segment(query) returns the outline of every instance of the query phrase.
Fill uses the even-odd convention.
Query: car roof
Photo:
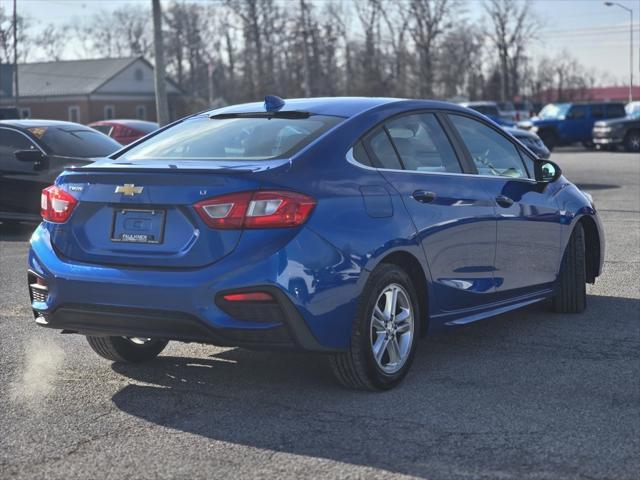
[[[405,102],[414,104],[418,102],[421,108],[445,108],[458,107],[454,104],[430,100],[417,100],[376,97],[327,97],[323,98],[310,98],[284,99],[285,105],[278,111],[304,111],[319,115],[325,115],[345,117],[351,117],[371,109],[388,104]],[[208,115],[215,115],[235,113],[265,112],[263,101],[225,107],[205,112]]]
[[[499,102],[491,101],[474,101],[470,102],[464,102],[459,105],[471,107],[472,106],[497,106]]]
[[[88,126],[109,125],[107,126],[117,125],[121,125],[134,128],[159,128],[158,123],[154,122],[147,121],[135,119],[113,119],[109,120],[103,120],[90,123]]]
[[[0,120],[0,126],[4,125],[24,129],[28,128],[41,127],[66,126],[87,128],[89,128],[85,126],[77,123],[71,122],[54,120],[38,119],[11,119],[7,120]]]

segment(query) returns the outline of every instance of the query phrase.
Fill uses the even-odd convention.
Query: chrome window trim
[[[47,155],[45,151],[26,134],[20,130],[9,126],[2,125],[1,127],[0,125],[0,130],[6,130],[18,133],[23,136],[40,151],[43,155]]]
[[[462,176],[466,177],[475,178],[501,179],[502,180],[507,179],[513,181],[521,181],[533,184],[538,183],[535,179],[520,177],[515,177],[491,175],[485,175],[468,173],[442,172],[429,172],[413,170],[377,168],[364,165],[358,162],[353,155],[353,146],[347,152],[345,156],[348,163],[350,163],[356,167],[371,171],[382,172],[386,171],[391,172],[411,174],[430,175]]]

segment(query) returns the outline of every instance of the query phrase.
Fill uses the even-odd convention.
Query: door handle
[[[495,197],[497,204],[505,208],[507,208],[513,205],[514,201],[510,198],[506,196],[502,195]]]
[[[437,195],[433,192],[421,190],[417,190],[413,192],[412,197],[417,201],[421,203],[430,203],[434,201]]]

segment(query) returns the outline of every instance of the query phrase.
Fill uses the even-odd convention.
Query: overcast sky
[[[566,49],[584,65],[606,74],[619,82],[627,83],[629,74],[629,13],[618,7],[606,7],[601,0],[534,0],[533,9],[544,24],[539,33],[539,38],[533,45],[532,53],[534,57],[544,54],[552,56]],[[79,22],[91,15],[102,10],[112,10],[127,4],[150,5],[150,0],[18,0],[19,13],[29,16],[35,24],[41,27],[49,23],[64,24],[71,20]],[[634,10],[635,27],[634,32],[634,42],[635,84],[640,78],[640,54],[639,41],[640,0],[621,0],[620,3]],[[472,21],[480,21],[483,15],[482,0],[467,0],[468,16]],[[0,0],[0,5],[10,8],[11,0]]]

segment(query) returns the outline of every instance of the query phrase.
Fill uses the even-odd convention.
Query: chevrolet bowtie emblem
[[[134,194],[138,194],[142,193],[144,187],[139,186],[137,187],[133,184],[125,184],[121,186],[116,186],[115,191],[115,193],[121,193],[126,196],[133,196]]]

